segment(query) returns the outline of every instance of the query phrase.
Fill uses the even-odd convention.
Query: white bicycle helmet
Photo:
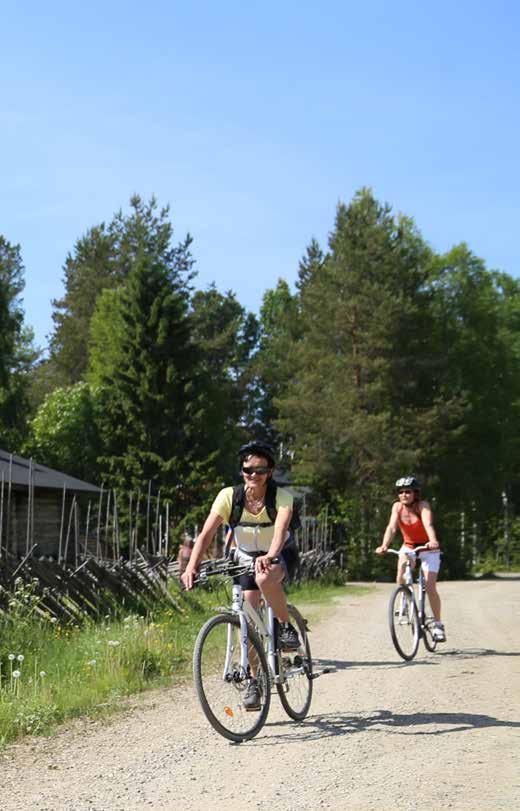
[[[398,479],[395,483],[396,489],[406,488],[410,488],[417,491],[421,489],[420,481],[414,476],[406,476]]]

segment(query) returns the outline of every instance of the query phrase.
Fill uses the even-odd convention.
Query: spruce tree
[[[192,275],[193,262],[189,250],[191,236],[187,237],[177,245],[173,245],[173,228],[170,220],[168,207],[159,208],[157,201],[153,196],[147,203],[138,194],[131,197],[129,213],[117,212],[108,224],[102,223],[92,228],[78,240],[72,253],[67,256],[64,268],[64,294],[61,299],[53,301],[54,310],[53,314],[54,328],[50,343],[50,360],[54,370],[53,374],[64,386],[84,378],[89,362],[88,353],[91,321],[99,294],[104,290],[123,287],[138,256],[146,256],[168,268],[172,285],[185,285]]]
[[[171,270],[144,254],[138,257],[130,273],[122,296],[121,309],[122,322],[120,363],[117,368],[110,367],[101,379],[103,410],[102,433],[107,451],[104,461],[113,486],[132,490],[142,488],[147,481],[153,481],[153,487],[173,499],[172,517],[183,517],[190,508],[204,499],[206,480],[211,485],[211,468],[209,460],[213,450],[209,441],[205,414],[204,379],[201,375],[197,350],[191,339],[188,311],[188,295],[179,273],[173,281]]]
[[[13,245],[0,235],[0,446],[15,452],[20,452],[21,444],[26,433],[30,407],[28,395],[28,379],[29,373],[38,356],[33,344],[33,331],[24,325],[24,314],[20,297],[25,285],[24,276],[24,269],[19,245]]]

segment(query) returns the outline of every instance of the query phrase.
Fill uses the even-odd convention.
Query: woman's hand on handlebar
[[[267,555],[262,555],[257,557],[255,561],[255,570],[256,574],[260,574],[268,572],[271,568],[273,564],[272,558]]]
[[[375,553],[379,555],[384,555],[388,551],[386,546],[381,545],[376,548]]]

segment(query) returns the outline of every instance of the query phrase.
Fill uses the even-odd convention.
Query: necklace
[[[256,515],[261,512],[264,507],[265,503],[265,493],[257,496],[250,491],[251,490],[246,490],[245,495],[245,502],[248,510],[251,514]]]

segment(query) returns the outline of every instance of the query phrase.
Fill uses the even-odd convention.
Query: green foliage
[[[124,285],[137,258],[141,254],[172,270],[172,281],[176,273],[182,271],[186,279],[190,280],[192,261],[188,250],[191,240],[190,236],[177,246],[172,246],[173,228],[169,218],[169,207],[159,208],[154,197],[147,203],[136,195],[131,198],[129,215],[119,211],[108,225],[103,223],[90,229],[76,244],[73,252],[67,256],[64,268],[65,295],[60,299],[53,301],[54,309],[53,318],[55,326],[50,345],[52,359],[62,378],[62,384],[74,383],[84,378],[88,367],[90,327],[98,296],[103,290],[119,288]]]
[[[340,204],[330,242],[330,252],[307,278],[301,300],[302,339],[294,342],[290,354],[293,374],[284,394],[278,400],[281,430],[294,437],[296,473],[322,490],[337,494],[374,488],[375,493],[381,481],[395,478],[394,470],[417,466],[429,453],[430,439],[424,435],[423,425],[441,417],[434,387],[436,362],[426,343],[431,324],[428,295],[425,289],[430,252],[410,219],[392,216],[389,207],[378,204],[368,190],[360,191],[349,207]]]
[[[251,389],[250,382],[250,361],[258,338],[258,324],[254,315],[246,313],[232,292],[220,294],[213,284],[207,291],[198,291],[192,296],[190,320],[192,341],[197,346],[200,370],[206,392],[204,410],[207,427],[208,447],[218,448],[219,452],[215,460],[215,468],[220,479],[229,481],[236,470],[236,449],[242,443],[244,431],[242,426],[250,409]]]
[[[111,375],[121,362],[122,342],[124,327],[122,311],[122,300],[124,287],[118,288],[105,288],[98,296],[95,309],[92,315],[89,331],[89,356],[87,378],[92,386],[100,385],[104,378]]]
[[[300,338],[302,333],[298,297],[291,293],[285,280],[279,280],[276,289],[265,292],[260,313],[260,329],[258,350],[252,362],[252,370],[255,388],[252,392],[255,411],[251,416],[252,432],[265,438],[276,444],[287,447],[287,440],[292,434],[279,429],[278,421],[279,417],[278,400],[284,395],[293,376],[291,349]]]
[[[99,472],[98,457],[102,450],[99,427],[100,417],[100,391],[83,382],[79,382],[73,386],[56,389],[46,397],[30,424],[29,435],[23,449],[25,455],[36,459],[44,464],[85,480],[97,480]]]
[[[30,408],[28,396],[28,374],[38,355],[33,346],[33,332],[24,325],[24,317],[20,297],[25,285],[24,278],[24,269],[19,246],[12,245],[0,234],[0,446],[15,452],[18,451],[26,431],[26,424]]]
[[[201,374],[197,349],[191,340],[187,293],[180,279],[167,268],[143,255],[136,260],[121,299],[120,364],[101,371],[101,428],[108,479],[116,488],[137,489],[149,480],[155,481],[154,489],[160,488],[164,496],[172,499],[172,517],[177,520],[184,516],[205,491],[212,447],[208,442],[204,403],[204,381]]]

